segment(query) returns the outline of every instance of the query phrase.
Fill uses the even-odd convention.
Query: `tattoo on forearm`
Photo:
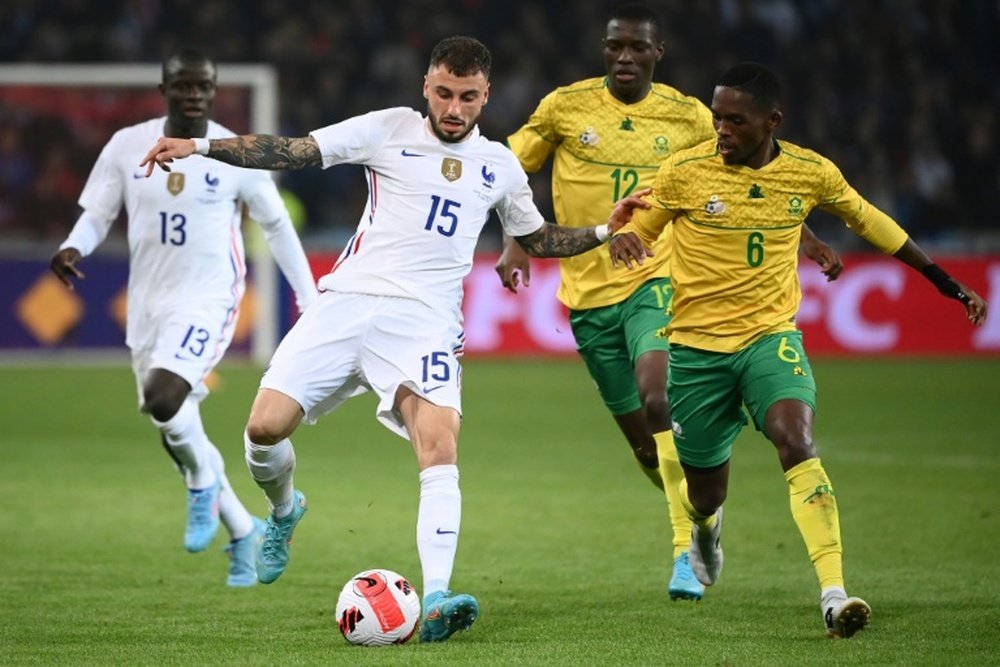
[[[278,170],[285,169],[299,169],[310,166],[321,166],[322,160],[318,145],[311,137],[295,138],[266,135],[246,135],[238,137],[212,140],[209,157],[234,165],[253,168]]]
[[[528,254],[535,257],[566,257],[576,255],[601,245],[592,228],[572,228],[546,222],[539,230],[527,236],[517,237],[517,241]]]

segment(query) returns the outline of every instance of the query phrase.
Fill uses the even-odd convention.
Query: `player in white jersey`
[[[433,50],[423,90],[429,106],[426,117],[411,109],[397,108],[373,112],[316,130],[307,137],[246,136],[221,140],[160,139],[141,162],[149,172],[197,152],[231,164],[274,169],[354,163],[365,165],[370,195],[356,232],[329,274],[320,279],[321,295],[282,341],[263,377],[245,432],[246,456],[251,475],[264,490],[272,510],[258,556],[258,576],[262,582],[274,581],[285,570],[292,531],[306,510],[306,498],[292,484],[295,456],[289,437],[301,421],[312,422],[347,399],[370,389],[380,397],[376,415],[386,426],[412,442],[420,472],[417,542],[422,567],[424,596],[421,641],[442,641],[471,625],[478,613],[478,602],[468,594],[452,594],[449,588],[460,527],[461,503],[457,464],[457,441],[461,417],[462,280],[471,268],[476,241],[491,209],[497,212],[505,231],[534,256],[568,256],[596,247],[607,238],[607,227],[569,228],[546,223],[534,205],[524,170],[504,146],[481,137],[475,124],[489,96],[490,51],[469,37],[453,37],[441,41]]]
[[[160,89],[167,103],[168,115],[119,130],[104,147],[78,200],[83,212],[50,264],[54,272],[71,289],[71,278],[84,278],[76,264],[103,241],[124,204],[128,220],[129,267],[126,342],[130,348],[141,408],[161,432],[161,440],[183,476],[188,490],[188,512],[184,544],[190,552],[204,551],[213,540],[221,521],[230,533],[228,586],[250,586],[257,582],[254,557],[264,522],[250,515],[234,493],[225,475],[222,456],[203,430],[199,405],[208,392],[204,382],[232,341],[246,273],[241,225],[243,206],[262,227],[274,256],[295,292],[298,307],[303,311],[318,295],[303,249],[272,178],[264,172],[236,167],[201,157],[168,174],[147,178],[137,165],[146,148],[160,136],[229,138],[233,133],[209,119],[216,90],[216,66],[201,53],[185,50],[165,61]]]

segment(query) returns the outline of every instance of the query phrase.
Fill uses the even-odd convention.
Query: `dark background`
[[[785,116],[780,137],[814,149],[834,160],[857,190],[896,219],[925,246],[933,251],[980,252],[1000,248],[995,208],[1000,182],[997,147],[999,1],[993,0],[702,0],[648,3],[660,14],[667,51],[655,77],[708,103],[716,76],[736,62],[753,59],[772,66],[783,81]],[[183,46],[199,48],[219,62],[261,62],[279,69],[281,134],[297,136],[352,115],[387,106],[406,105],[424,110],[421,87],[429,52],[439,38],[454,34],[472,34],[491,48],[494,58],[491,98],[480,124],[484,135],[500,141],[524,122],[542,96],[556,86],[604,73],[601,44],[607,12],[618,3],[457,0],[294,2],[233,0],[6,0],[0,7],[0,61],[11,63],[156,63]],[[90,151],[69,150],[60,127],[43,127],[4,105],[0,119],[0,238],[59,243],[76,219],[75,200],[97,152],[110,135],[95,137]],[[356,167],[284,173],[281,185],[300,199],[306,214],[302,232],[308,248],[334,248],[353,231],[365,196],[364,181]],[[836,221],[815,215],[809,224],[844,250],[863,246]],[[547,173],[532,178],[540,208],[550,213]],[[45,157],[32,156],[29,145],[45,144]],[[483,243],[494,244],[498,230],[494,224]],[[46,190],[32,194],[43,179]]]

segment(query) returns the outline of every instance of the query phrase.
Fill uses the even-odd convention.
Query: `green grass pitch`
[[[0,453],[3,505],[0,545],[0,660],[1,665],[848,665],[1000,665],[1000,359],[970,361],[823,361],[813,364],[820,390],[815,437],[840,502],[848,590],[872,603],[873,624],[851,641],[824,638],[815,577],[789,513],[785,485],[771,446],[750,428],[736,443],[724,541],[727,569],[702,603],[670,602],[666,595],[670,548],[664,501],[639,472],[579,361],[556,362],[468,360],[464,372],[465,416],[460,447],[464,522],[452,587],[478,596],[483,614],[474,627],[445,644],[372,649],[347,646],[336,629],[332,606],[345,579],[367,567],[386,567],[406,574],[421,588],[414,536],[418,484],[410,446],[377,424],[370,394],[296,433],[297,485],[309,498],[310,510],[298,529],[289,568],[277,583],[245,590],[226,589],[222,534],[208,552],[192,555],[182,549],[185,492],[148,421],[136,412],[133,381],[128,368],[5,368],[0,371]],[[224,364],[219,387],[202,407],[207,430],[226,457],[232,483],[251,509],[262,513],[266,503],[244,469],[241,432],[260,371],[254,368]]]

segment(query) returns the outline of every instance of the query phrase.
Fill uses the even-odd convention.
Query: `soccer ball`
[[[338,598],[336,612],[339,629],[347,641],[352,644],[372,646],[404,643],[410,639],[416,629],[420,614],[420,600],[412,584],[402,575],[386,569],[370,569],[358,573],[345,584]]]

